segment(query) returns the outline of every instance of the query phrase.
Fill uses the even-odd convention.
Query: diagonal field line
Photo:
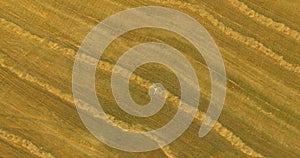
[[[243,14],[265,26],[269,28],[273,29],[286,35],[294,39],[295,40],[300,41],[300,33],[296,30],[290,28],[290,27],[283,23],[277,22],[271,18],[257,12],[248,6],[244,3],[239,1],[240,0],[227,0],[232,6],[236,8]]]
[[[24,74],[24,72],[17,69],[9,66],[4,63],[4,61],[0,62],[1,67],[5,68],[12,72],[20,78],[29,82],[33,83],[38,86],[56,96],[72,105],[74,105],[74,103],[71,94],[62,93],[60,90],[50,85],[39,80],[33,76],[29,74]],[[248,155],[251,155],[255,157],[263,157],[262,155],[256,152],[250,147],[246,145],[243,141],[222,125],[221,123],[217,122],[215,128],[213,128],[217,133],[223,137],[228,141],[235,147],[239,149],[244,153]],[[139,81],[138,84],[145,83],[140,86],[149,87],[152,85],[151,82],[140,77],[136,75],[132,77],[134,80]],[[100,62],[99,67],[103,69],[102,70],[110,72],[110,69],[111,71],[113,67],[114,66],[109,63],[101,61]],[[180,99],[169,92],[168,93],[168,99],[175,105],[180,102]],[[116,120],[113,116],[109,116],[110,120],[115,120],[113,121],[117,124],[127,128],[131,126],[121,121]],[[87,108],[86,110],[83,105],[81,108],[89,113],[94,114],[92,115],[97,116],[97,111],[94,109]],[[202,121],[205,116],[205,113],[201,112],[200,111],[197,115],[197,120]],[[158,140],[155,136],[150,138],[157,141],[158,142],[159,142],[159,138]],[[168,152],[168,155],[172,155],[170,150],[166,151],[164,149],[164,152]],[[87,62],[91,62],[87,57]],[[136,126],[138,127],[142,127],[144,126],[138,125]],[[187,114],[189,110],[187,109]],[[2,59],[5,57],[1,57]]]
[[[54,156],[52,154],[45,151],[41,149],[30,141],[26,139],[16,135],[8,132],[2,129],[0,129],[0,139],[1,139],[15,146],[23,148],[27,151],[34,155],[38,157],[45,158],[54,158]]]
[[[59,93],[60,91],[46,84],[41,83],[37,82],[40,85],[46,88],[50,89],[50,91],[55,92],[53,93],[57,92]],[[71,55],[71,56],[75,54],[75,52],[73,50],[69,49],[63,49],[68,51],[66,51],[67,55]],[[59,48],[56,46],[59,44],[55,43],[51,42],[53,43],[49,43],[49,46],[54,46],[51,48],[55,49]],[[34,81],[36,79],[32,78],[32,76],[27,76],[26,74],[28,80]],[[14,31],[18,30],[16,31],[20,34],[25,33],[21,31],[23,30],[19,30],[17,29]],[[59,95],[63,97],[63,99],[69,98],[70,97],[65,97],[65,95]],[[28,35],[27,32],[26,33],[27,37],[31,38],[32,37]],[[68,100],[72,102],[72,99],[66,99]],[[37,40],[40,40],[38,37]],[[24,74],[20,75],[23,76],[24,76]],[[3,20],[4,19],[0,20],[3,21]],[[21,73],[16,73],[19,74]],[[35,37],[34,39],[36,39]]]
[[[29,82],[33,83],[38,86],[54,95],[67,102],[74,107],[74,103],[71,94],[62,93],[60,90],[46,83],[44,83],[33,76],[29,74],[23,74],[23,72],[7,65],[6,65],[2,62],[0,66],[7,69],[16,75],[20,78]],[[246,145],[243,141],[222,125],[221,123],[217,122],[215,128],[213,128],[216,132],[230,142],[234,147],[238,147],[242,152],[251,156],[258,157],[263,157],[262,155],[256,152],[250,147]],[[94,117],[98,117],[98,113],[97,109],[85,108],[84,103],[83,104],[80,108],[83,110],[87,111],[89,113],[94,115]],[[117,124],[127,128],[133,126],[118,120],[116,120],[113,116],[109,115],[107,116]],[[180,102],[180,99],[169,92],[167,92],[169,100],[173,102],[173,105],[176,105],[176,103]],[[102,66],[100,67],[106,67],[102,70],[106,71],[112,68],[114,66],[110,64],[109,63],[100,61],[102,62]],[[197,116],[197,120],[201,121],[205,118],[205,113],[201,112],[198,112]],[[158,142],[160,141],[157,137],[153,136],[155,137],[151,137],[151,139],[155,140]],[[143,79],[137,76],[132,78],[136,78],[139,80],[143,80]],[[150,81],[144,81],[144,83],[148,83],[152,85]],[[143,126],[137,124],[136,127],[143,127]],[[167,155],[171,155],[170,150],[169,150]],[[142,86],[149,87],[149,85],[147,84]],[[189,112],[188,108],[186,112],[186,113],[190,113]],[[140,130],[136,131],[140,133]]]
[[[210,18],[210,17],[209,17]],[[213,19],[212,19],[213,20]],[[212,22],[213,22],[213,21]]]

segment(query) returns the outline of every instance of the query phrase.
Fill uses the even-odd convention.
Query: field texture
[[[219,157],[257,157],[300,158],[300,11],[300,0],[224,0],[220,1],[208,0],[116,0],[43,0],[1,0],[0,5],[0,157],[99,157],[103,158],[118,157],[124,158],[131,157],[162,157],[178,158]],[[203,138],[198,138],[198,132],[210,101],[211,93],[211,82],[208,68],[203,58],[189,41],[175,33],[160,29],[149,28],[133,30],[124,34],[112,42],[106,50],[98,65],[96,76],[96,90],[99,101],[111,120],[119,127],[132,131],[148,131],[164,126],[174,117],[180,102],[180,84],[172,71],[163,65],[151,63],[143,65],[137,69],[131,77],[129,88],[133,99],[140,104],[147,104],[150,100],[148,89],[154,83],[162,83],[168,91],[168,97],[165,105],[157,114],[147,118],[133,117],[118,107],[111,90],[111,71],[122,54],[134,46],[147,42],[158,42],[165,43],[179,50],[189,61],[196,71],[201,91],[199,111],[188,129],[180,137],[170,144],[158,150],[140,153],[132,153],[114,149],[97,140],[86,128],[80,119],[76,109],[72,95],[72,71],[76,53],[89,31],[107,17],[123,10],[142,6],[162,6],[176,9],[193,17],[207,29],[217,44],[224,60],[227,76],[227,90],[226,99],[221,116],[211,132]],[[93,109],[82,108],[88,113],[93,113]],[[95,62],[90,58],[84,58],[88,62]]]

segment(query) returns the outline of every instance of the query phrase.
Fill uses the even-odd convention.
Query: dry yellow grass
[[[300,12],[291,6],[300,7],[299,3],[295,1],[273,1],[269,0],[247,1],[241,0],[207,1],[152,0],[122,1],[97,0],[87,1],[56,1],[6,0],[0,2],[0,47],[0,107],[0,157],[180,157],[300,157],[300,151],[300,118],[300,34]],[[154,41],[167,43],[181,51],[194,67],[200,81],[201,92],[200,111],[188,130],[179,138],[164,148],[149,152],[141,153],[130,153],[111,148],[99,141],[89,133],[82,123],[78,116],[72,96],[72,69],[76,52],[88,32],[99,22],[107,17],[124,9],[150,5],[164,6],[176,9],[188,14],[205,26],[216,42],[223,56],[226,68],[228,81],[227,96],[223,111],[220,118],[212,131],[205,138],[198,138],[198,131],[205,114],[210,99],[210,79],[205,62],[192,45],[183,38],[173,33],[157,29],[140,29],[124,34],[109,46],[100,62],[91,57],[83,57],[86,62],[98,64],[96,89],[101,103],[115,125],[131,131],[144,131],[151,130],[164,125],[173,117],[180,102],[180,94],[178,82],[169,70],[154,64],[146,65],[136,70],[130,81],[131,94],[137,102],[144,103],[148,101],[147,90],[153,83],[162,82],[168,90],[167,104],[156,116],[144,119],[130,116],[116,106],[110,87],[110,77],[113,66],[120,56],[131,47],[140,43]],[[97,111],[93,109],[87,109],[83,102],[81,108],[97,117]],[[119,68],[119,74],[127,73],[125,68]],[[157,138],[152,137],[157,141],[161,141]]]

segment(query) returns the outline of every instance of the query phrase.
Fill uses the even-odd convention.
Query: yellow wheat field
[[[300,32],[300,3],[296,0],[285,1],[261,0],[254,1],[236,0],[213,1],[195,0],[135,0],[118,1],[102,0],[76,1],[66,0],[48,1],[22,0],[2,0],[0,4],[0,80],[0,157],[123,157],[161,157],[180,158],[189,157],[193,158],[204,157],[300,157]],[[151,64],[143,65],[134,72],[130,79],[130,90],[132,97],[136,102],[145,104],[149,101],[148,90],[153,83],[161,82],[167,89],[166,104],[159,113],[148,118],[139,118],[128,115],[118,107],[112,95],[110,77],[116,61],[126,51],[137,44],[156,41],[169,44],[184,54],[196,71],[201,89],[199,110],[190,127],[176,140],[163,148],[148,152],[132,153],[114,149],[97,140],[83,125],[76,110],[75,102],[79,103],[79,108],[100,119],[96,109],[89,108],[82,100],[72,100],[72,71],[76,53],[89,31],[101,21],[119,11],[140,6],[162,6],[176,9],[193,17],[207,29],[217,44],[223,57],[227,75],[227,96],[221,116],[211,132],[203,138],[198,138],[198,131],[204,118],[211,97],[210,78],[206,63],[190,42],[174,33],[163,30],[150,28],[134,30],[124,34],[110,44],[99,61],[89,56],[82,56],[81,59],[88,63],[97,64],[96,87],[98,98],[113,124],[127,131],[148,131],[165,125],[174,116],[180,102],[180,85],[172,72],[160,65]],[[118,67],[117,72],[124,76],[129,72],[126,68]],[[159,143],[161,139],[151,135],[146,136]],[[189,109],[185,109],[187,114],[189,114]]]

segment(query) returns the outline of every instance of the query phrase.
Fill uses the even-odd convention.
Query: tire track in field
[[[20,148],[24,149],[30,153],[38,157],[45,158],[54,158],[54,156],[52,154],[45,151],[40,148],[34,144],[30,141],[22,137],[8,132],[0,128],[0,139],[1,139],[11,144]]]
[[[292,29],[284,24],[284,23],[277,22],[275,21],[271,18],[257,12],[251,8],[249,7],[244,3],[238,0],[227,0],[232,6],[236,8],[243,14],[265,26],[275,30],[284,34],[298,41],[300,41],[300,33],[296,30]]]
[[[287,61],[281,56],[277,54],[272,50],[264,45],[262,43],[251,37],[246,36],[238,32],[227,26],[223,23],[217,19],[203,8],[196,5],[192,5],[192,4],[175,0],[170,0],[166,1],[160,0],[152,0],[150,1],[166,5],[174,5],[179,8],[184,9],[188,9],[194,12],[199,14],[202,18],[206,18],[212,25],[216,27],[224,34],[240,42],[254,50],[261,52],[276,62],[277,65],[282,67],[287,70],[295,73],[300,74],[300,66],[296,64],[292,64]]]
[[[12,67],[8,67],[4,65],[3,66],[3,62],[1,62],[1,66],[7,68],[21,78],[25,80],[33,83],[45,89],[56,96],[57,96],[61,99],[66,101],[72,105],[74,104],[73,101],[72,96],[68,94],[63,93],[58,89],[46,83],[44,83],[40,81],[33,76],[29,74],[24,74],[24,72],[17,70]],[[225,138],[226,135],[222,134],[222,132],[218,130],[220,128],[214,128],[217,132],[217,133],[223,137],[232,144],[232,145],[240,150],[247,155],[250,154],[255,155],[261,155],[245,144],[241,139],[236,136],[230,131],[229,131],[219,123],[217,122],[220,126],[221,125],[220,129],[224,129],[230,133],[231,132],[233,136],[231,137]],[[56,50],[65,55],[69,56],[73,59],[76,54],[76,52],[72,49],[65,48],[61,46],[57,43],[50,41],[46,44],[50,49]],[[152,85],[150,81],[144,79],[139,76],[133,74],[130,79],[132,79],[141,86],[145,88],[149,88]],[[99,66],[102,70],[106,71],[111,72],[113,65],[110,65],[112,64],[106,62],[100,61]],[[173,95],[169,92],[167,92],[168,99],[175,105],[179,105],[180,99],[176,96]],[[93,64],[97,64],[98,60],[94,59],[93,57],[85,56],[81,56],[80,59],[84,59],[87,63]],[[129,128],[130,128],[128,124],[121,122],[117,120],[112,116],[110,116],[110,119],[115,121],[120,127]],[[20,27],[16,25],[18,29],[18,34],[22,36],[25,34],[31,34]],[[43,41],[41,37],[36,36],[39,41]],[[11,24],[8,26],[14,26],[11,23],[5,20],[7,22]],[[90,113],[95,114],[95,111],[90,111]],[[206,116],[205,115],[202,111],[201,114],[202,116]],[[190,110],[186,108],[187,112]],[[1,19],[1,23],[3,20],[5,19]],[[3,57],[0,58],[3,59]]]

